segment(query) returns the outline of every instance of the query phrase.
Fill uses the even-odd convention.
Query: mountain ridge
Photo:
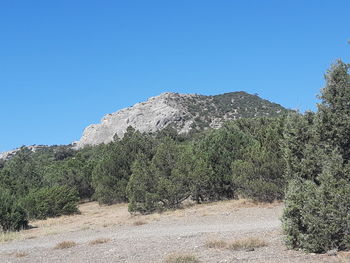
[[[242,91],[231,92],[215,95],[185,94],[181,94],[173,92],[164,92],[157,96],[150,97],[145,101],[136,103],[132,106],[118,110],[115,112],[105,115],[98,124],[91,124],[85,128],[80,140],[72,143],[69,147],[79,149],[90,145],[92,146],[113,141],[115,135],[121,138],[129,125],[142,132],[157,132],[169,126],[173,127],[180,133],[187,133],[191,131],[196,131],[205,130],[211,128],[220,128],[224,122],[241,118],[264,117],[262,116],[272,117],[287,113],[289,110],[280,105],[261,98],[256,94],[252,94]],[[22,147],[16,149],[4,152],[0,152],[0,160],[6,160],[12,158]],[[43,145],[24,146],[34,152],[38,149],[50,147]]]
[[[180,133],[187,133],[193,130],[204,130],[210,128],[220,128],[224,122],[241,118],[247,118],[268,116],[271,117],[285,113],[289,111],[280,105],[261,98],[255,94],[254,95],[243,91],[237,91],[216,95],[182,94],[171,92],[164,92],[157,96],[151,97],[146,101],[137,103],[134,105],[106,115],[102,118],[100,123],[90,125],[84,129],[83,135],[79,141],[74,142],[75,148],[79,149],[89,145],[96,145],[113,141],[114,136],[122,137],[129,125],[141,132],[153,133],[161,130],[170,125],[171,125]]]

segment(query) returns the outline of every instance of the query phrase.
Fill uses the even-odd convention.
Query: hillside
[[[264,116],[275,116],[285,113],[287,110],[278,104],[272,103],[257,96],[241,91],[212,96],[208,96],[193,94],[163,93],[158,96],[150,98],[145,102],[138,103],[131,107],[123,109],[107,115],[103,117],[100,124],[94,124],[87,127],[84,132],[80,140],[76,144],[76,148],[81,148],[87,145],[96,145],[112,141],[114,136],[122,137],[129,125],[142,132],[156,132],[161,130],[168,126],[172,126],[180,133],[186,133],[192,130],[203,130],[209,128],[219,128],[226,121],[242,118],[248,118]]]

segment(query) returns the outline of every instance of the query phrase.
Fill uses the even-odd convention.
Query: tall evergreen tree
[[[111,204],[119,202],[123,202],[128,201],[126,189],[129,179],[132,173],[131,167],[136,157],[140,154],[144,154],[148,159],[152,158],[154,149],[154,140],[150,135],[142,134],[131,127],[128,127],[127,131],[122,139],[109,144],[104,153],[104,157],[99,162],[93,171],[92,182],[95,192],[94,196],[100,203],[107,204]]]
[[[348,72],[350,67],[350,65],[339,60],[332,66],[325,76],[326,80],[326,85],[322,90],[320,97],[322,101],[318,106],[318,119],[317,128],[319,132],[321,140],[330,146],[331,149],[338,148],[345,162],[349,162],[350,158],[350,76]]]
[[[287,238],[287,244],[292,248],[299,248],[312,252],[324,252],[331,249],[350,249],[350,171],[349,167],[350,141],[350,85],[349,66],[338,60],[331,68],[326,75],[326,87],[320,92],[322,101],[318,106],[318,112],[310,120],[311,114],[301,117],[292,116],[286,126],[285,154],[287,163],[287,175],[290,181],[286,195],[283,217],[283,225]]]
[[[237,188],[240,195],[259,201],[272,201],[278,199],[282,199],[285,187],[285,179],[283,176],[283,171],[285,166],[285,162],[282,157],[281,144],[285,119],[284,117],[281,118],[262,118],[239,120],[236,123],[239,129],[249,134],[253,137],[253,142],[242,150],[243,153],[239,159],[233,160],[232,166],[232,177],[233,183]]]
[[[156,169],[149,159],[145,155],[139,154],[136,159],[132,166],[132,174],[128,183],[127,187],[127,191],[129,202],[128,210],[131,212],[149,213],[161,209],[160,199],[161,199],[158,193],[158,182],[159,180],[157,172],[156,174]]]
[[[203,138],[196,146],[195,151],[201,156],[203,160],[208,166],[212,172],[209,178],[208,187],[206,194],[208,200],[219,200],[236,197],[236,188],[232,182],[232,175],[231,164],[235,159],[239,159],[242,155],[243,149],[252,143],[252,138],[248,135],[239,130],[235,124],[230,123],[221,128],[222,129],[212,131]]]

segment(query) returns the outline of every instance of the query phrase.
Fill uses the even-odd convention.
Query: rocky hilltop
[[[122,137],[129,125],[142,132],[156,132],[161,130],[170,125],[176,129],[179,133],[186,133],[193,129],[198,130],[204,130],[210,128],[219,128],[226,121],[241,118],[247,118],[263,116],[275,116],[286,112],[287,110],[278,104],[272,103],[257,96],[240,91],[211,96],[207,96],[194,94],[181,94],[169,92],[160,94],[159,96],[149,98],[146,102],[138,103],[131,107],[123,109],[107,115],[102,118],[101,123],[88,126],[84,131],[80,140],[75,143],[75,148],[81,148],[88,145],[94,145],[111,142],[114,136]]]
[[[16,155],[22,148],[23,147],[31,151],[32,152],[36,152],[38,150],[43,149],[49,146],[41,145],[31,145],[29,146],[23,146],[19,148],[9,151],[0,153],[0,160],[5,160],[5,161],[10,159]]]

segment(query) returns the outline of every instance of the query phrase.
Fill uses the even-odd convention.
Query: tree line
[[[66,146],[53,146],[33,152],[24,147],[10,160],[3,165],[0,171],[0,189],[3,209],[0,215],[20,214],[28,219],[40,219],[78,212],[77,205],[80,200],[96,200],[101,204],[108,205],[121,202],[129,202],[129,212],[147,213],[179,207],[185,199],[193,199],[196,203],[245,197],[260,201],[271,201],[282,198],[285,184],[283,177],[284,163],[279,145],[283,133],[284,117],[276,118],[241,119],[234,122],[227,123],[220,129],[185,135],[177,134],[176,130],[170,127],[156,134],[143,134],[129,126],[122,139],[117,138],[109,144],[86,148],[76,151]],[[16,223],[12,226],[1,225],[4,230],[17,229],[25,226],[25,219],[21,227]],[[1,219],[0,223],[7,220]]]

